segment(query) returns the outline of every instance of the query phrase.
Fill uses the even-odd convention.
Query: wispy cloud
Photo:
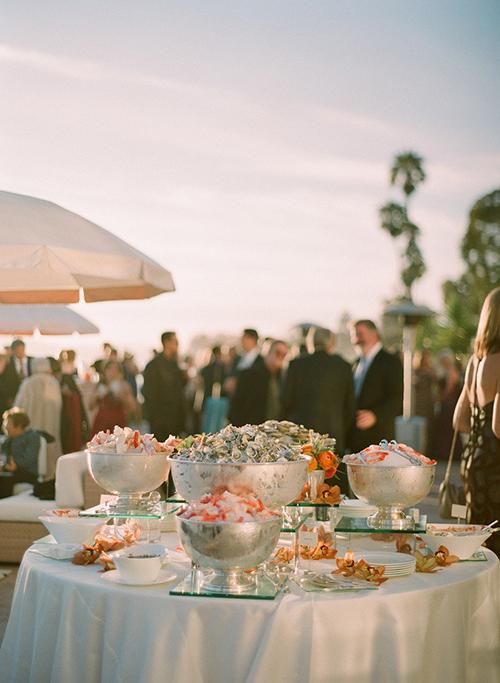
[[[372,116],[358,114],[336,108],[323,106],[312,105],[309,108],[310,113],[317,118],[318,121],[329,126],[339,126],[346,129],[346,127],[360,131],[373,133],[386,136],[400,134],[402,131],[401,127],[382,121]]]
[[[125,71],[112,66],[89,60],[71,58],[40,51],[14,47],[0,42],[0,62],[14,64],[38,70],[50,74],[78,80],[99,82],[112,80],[160,89],[181,90],[186,93],[198,94],[206,91],[204,87],[199,86],[140,72],[135,70]]]

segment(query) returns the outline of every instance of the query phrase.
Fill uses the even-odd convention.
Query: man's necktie
[[[366,370],[366,359],[363,355],[359,361],[354,374],[354,381],[355,395],[358,399],[361,392]]]

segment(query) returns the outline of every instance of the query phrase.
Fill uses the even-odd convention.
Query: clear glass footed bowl
[[[170,466],[165,453],[150,454],[123,454],[86,451],[88,469],[95,482],[101,487],[110,493],[119,497],[115,506],[136,509],[141,496],[158,488],[168,477]]]

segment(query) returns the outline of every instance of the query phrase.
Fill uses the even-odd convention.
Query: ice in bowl
[[[199,500],[202,496],[227,489],[236,494],[249,492],[258,496],[266,506],[276,509],[295,500],[300,493],[307,479],[307,468],[310,458],[302,453],[300,445],[279,439],[265,431],[262,425],[245,425],[239,428],[229,425],[219,432],[212,434],[202,434],[185,440],[169,458],[172,470],[172,475],[177,492],[187,501]]]
[[[376,445],[372,445],[358,453],[345,455],[343,460],[346,465],[349,483],[355,495],[364,502],[377,507],[377,513],[368,517],[368,524],[374,528],[400,529],[399,530],[412,528],[414,524],[412,519],[404,513],[404,509],[415,505],[428,495],[433,483],[435,474],[435,461],[418,452],[409,446],[393,441],[383,441]]]
[[[343,459],[344,463],[353,464],[363,464],[390,467],[405,467],[414,466],[433,465],[437,462],[429,458],[407,445],[393,441],[389,442],[385,441],[381,441],[378,445],[371,445],[357,453],[345,455]]]
[[[117,507],[136,510],[141,496],[158,488],[168,478],[169,464],[167,458],[174,450],[176,440],[173,436],[161,443],[151,434],[142,435],[139,431],[116,426],[112,432],[98,432],[88,444],[87,453],[87,461],[89,472],[97,484],[107,491],[118,496]]]

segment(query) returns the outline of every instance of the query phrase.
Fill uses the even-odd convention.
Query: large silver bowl
[[[140,454],[130,454],[103,453],[87,451],[87,463],[90,474],[96,483],[109,492],[119,497],[119,507],[137,507],[137,502],[141,496],[158,488],[168,477],[170,466],[165,453],[160,453],[152,455]]]
[[[277,544],[281,528],[281,516],[277,515],[269,519],[237,523],[229,522],[206,522],[176,517],[177,530],[182,545],[186,553],[198,567],[214,570],[204,585],[204,589],[216,592],[243,592],[254,587],[254,578],[245,574],[244,570],[256,567],[270,557]]]
[[[412,465],[405,467],[396,467],[368,464],[355,464],[347,463],[347,471],[349,483],[354,494],[360,499],[378,508],[377,512],[368,518],[368,524],[374,528],[401,529],[412,528],[413,520],[404,513],[404,509],[413,506],[426,497],[430,490],[435,476],[435,465]]]
[[[229,463],[200,463],[169,458],[173,481],[178,494],[187,502],[197,500],[207,493],[213,493],[219,490],[227,490],[236,494],[252,492],[269,508],[278,509],[296,499],[300,494],[307,479],[307,467],[310,457],[302,456],[299,460],[286,462],[252,463],[237,464]]]

